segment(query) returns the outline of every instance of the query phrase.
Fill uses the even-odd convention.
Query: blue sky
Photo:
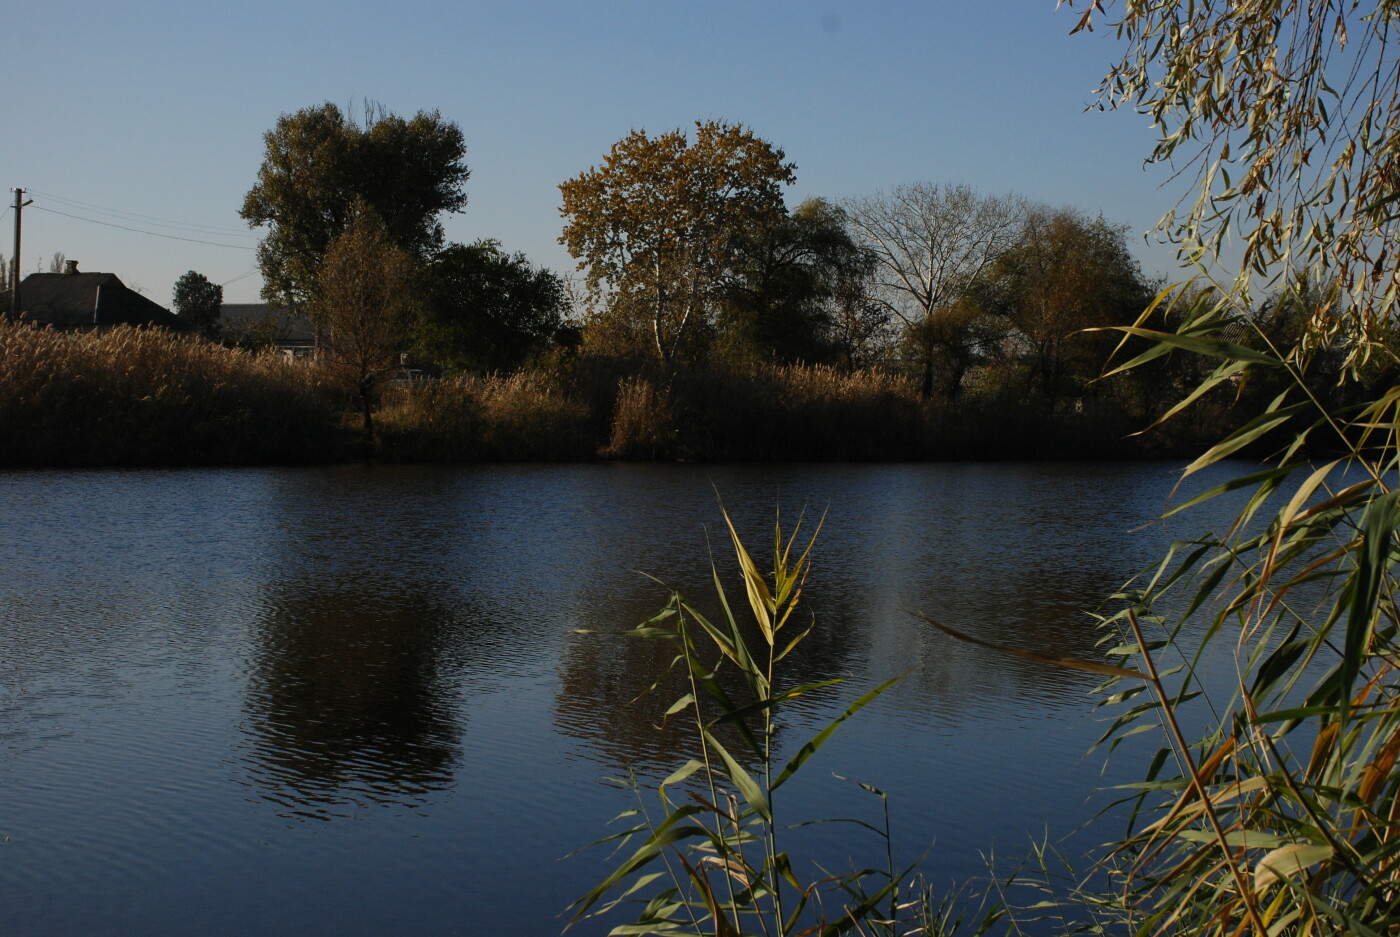
[[[559,245],[558,183],[598,163],[611,144],[635,127],[660,132],[714,117],[742,123],[784,150],[798,166],[789,206],[809,196],[854,196],[913,181],[964,183],[990,194],[1011,191],[1054,205],[1070,205],[1131,227],[1134,250],[1150,274],[1173,270],[1172,252],[1140,238],[1181,194],[1162,168],[1142,166],[1154,138],[1146,118],[1129,112],[1085,112],[1118,47],[1107,31],[1069,36],[1075,16],[1049,0],[926,0],[922,2],[740,2],[673,0],[621,2],[298,2],[49,2],[9,5],[11,26],[0,40],[5,92],[0,108],[0,183],[33,190],[24,217],[24,272],[62,251],[88,271],[111,271],[165,305],[176,277],[193,268],[226,286],[226,302],[256,302],[261,285],[251,248],[257,239],[236,214],[262,160],[263,136],[281,114],[329,100],[345,106],[370,98],[403,115],[434,108],[462,128],[468,145],[469,208],[445,222],[450,239],[493,238],[562,273],[573,273],[573,262]],[[232,245],[218,246],[148,236],[112,224]],[[0,252],[10,257],[12,214],[0,219]]]

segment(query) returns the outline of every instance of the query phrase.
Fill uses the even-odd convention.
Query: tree
[[[466,370],[506,370],[518,367],[533,353],[547,347],[559,329],[569,305],[563,281],[550,270],[535,268],[522,253],[507,255],[495,240],[483,240],[469,246],[453,243],[438,253],[423,270],[424,299],[416,349],[427,358],[449,367]]]
[[[825,200],[814,197],[769,225],[740,232],[731,241],[732,255],[720,285],[717,339],[732,361],[821,362],[836,359],[849,350],[843,344],[841,313],[852,310],[857,298],[849,294],[863,284],[873,268],[873,257],[854,242],[840,210]]]
[[[1109,333],[1083,331],[1108,328],[1130,322],[1150,303],[1154,291],[1144,278],[1126,243],[1126,229],[1069,209],[1054,210],[1031,209],[1023,220],[1017,242],[994,260],[972,292],[981,307],[1005,320],[1013,331],[1019,355],[1025,362],[1030,383],[1048,401],[1081,389],[1099,374],[1115,342]]]
[[[934,321],[956,307],[986,267],[1014,242],[1024,210],[1021,200],[1011,196],[982,196],[965,186],[914,183],[862,198],[847,200],[843,205],[856,238],[876,256],[875,295],[890,315],[902,322],[912,339],[920,367],[923,395],[932,396],[938,347],[932,339],[940,333],[952,338],[949,322],[937,327]]]
[[[52,274],[61,274],[65,271],[66,255],[62,252],[55,252],[50,262],[48,272]]]
[[[410,255],[395,243],[373,209],[363,201],[355,202],[343,233],[331,241],[320,269],[310,313],[315,324],[324,331],[330,356],[328,366],[339,382],[360,401],[366,440],[373,439],[372,394],[376,381],[397,362],[397,353],[406,345],[415,310],[411,291],[413,271]]]
[[[664,363],[682,353],[691,337],[710,323],[715,286],[732,257],[736,235],[773,224],[785,214],[781,186],[794,182],[794,164],[784,162],[785,154],[741,125],[711,121],[697,124],[693,144],[680,129],[652,137],[638,129],[614,145],[603,163],[561,184],[561,214],[567,219],[560,239],[585,273],[592,308],[621,319],[623,333],[646,337],[649,350]]]
[[[1195,174],[1194,183],[1158,225],[1188,263],[1210,264],[1233,238],[1244,246],[1233,284],[1241,292],[1258,281],[1272,288],[1303,271],[1316,282],[1341,282],[1339,301],[1316,308],[1308,346],[1336,335],[1348,338],[1351,364],[1360,365],[1377,348],[1371,338],[1386,328],[1400,283],[1400,200],[1400,81],[1394,71],[1396,3],[1392,0],[1321,0],[1264,4],[1240,1],[1204,4],[1159,0],[1128,4],[1115,28],[1126,50],[1100,87],[1100,108],[1131,106],[1151,116],[1161,135],[1148,161],[1170,163]],[[1074,31],[1090,29],[1105,0],[1078,0],[1085,8]]]
[[[464,210],[467,198],[463,187],[470,174],[463,161],[466,148],[461,130],[435,112],[420,112],[410,120],[369,106],[363,126],[346,116],[336,105],[329,103],[283,115],[265,137],[265,155],[255,184],[246,196],[240,215],[252,225],[270,227],[256,253],[265,283],[264,297],[298,311],[312,299],[329,244],[346,229],[358,198],[379,216],[389,240],[416,262],[425,262],[445,241],[440,215]]]
[[[201,336],[212,340],[218,336],[220,307],[223,301],[223,287],[213,283],[200,273],[191,270],[179,278],[174,285],[173,300],[176,314],[189,323]]]

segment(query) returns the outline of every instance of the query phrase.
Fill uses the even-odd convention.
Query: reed
[[[737,560],[750,616],[736,617],[717,569],[712,572],[721,616],[713,621],[677,592],[656,616],[625,633],[633,639],[664,641],[674,649],[672,668],[679,672],[685,692],[668,708],[666,718],[686,718],[694,722],[698,750],[657,787],[654,804],[633,777],[624,781],[638,799],[630,827],[599,842],[617,844],[625,857],[598,885],[575,903],[573,921],[635,907],[635,922],[614,927],[612,934],[723,935],[842,934],[868,923],[888,930],[900,916],[899,886],[908,870],[893,869],[887,816],[882,833],[887,847],[880,869],[808,876],[783,846],[789,822],[782,814],[779,791],[846,721],[895,683],[892,679],[863,694],[788,757],[779,752],[774,740],[788,704],[805,695],[830,692],[840,679],[787,686],[779,665],[810,634],[812,623],[797,614],[816,533],[803,546],[798,539],[802,523],[785,539],[781,523],[774,526],[771,568],[766,576],[757,566],[725,512],[724,519]]]
[[[895,460],[930,456],[926,408],[911,381],[874,370],[848,373],[824,366],[789,365],[734,372],[682,368],[663,375],[646,373],[619,380],[612,410],[611,435],[604,454],[614,458],[663,458],[714,461],[802,461]]]
[[[588,410],[585,404],[565,392],[548,376],[536,371],[432,381],[394,387],[386,393],[378,418],[380,455],[397,461],[542,461],[591,459],[596,447],[588,431]]]
[[[1104,688],[1111,698],[1146,687],[1146,699],[1118,715],[1109,738],[1155,722],[1165,743],[1139,789],[1130,831],[1105,859],[1120,877],[1114,905],[1127,925],[1149,933],[1395,934],[1400,920],[1400,638],[1397,632],[1400,497],[1393,484],[1400,461],[1400,388],[1385,390],[1369,402],[1334,410],[1313,387],[1304,357],[1275,348],[1261,329],[1250,350],[1219,338],[1234,320],[1224,301],[1194,305],[1177,333],[1163,334],[1152,352],[1191,346],[1220,363],[1203,388],[1247,366],[1275,374],[1283,388],[1249,423],[1226,436],[1187,467],[1188,476],[1265,439],[1277,440],[1275,452],[1259,469],[1193,497],[1172,513],[1239,492],[1245,501],[1226,531],[1177,544],[1156,570],[1118,595],[1126,607],[1104,621],[1123,658],[1138,663],[1139,678],[1115,678]],[[1229,651],[1237,677],[1228,696],[1211,695],[1200,671],[1207,652]],[[1189,738],[1182,727],[1202,707],[1196,696],[1208,698],[1209,728],[1200,738]],[[1186,626],[1201,618],[1207,626],[1199,650],[1191,650]],[[1307,457],[1309,439],[1336,455],[1321,463]],[[1174,679],[1163,676],[1164,661],[1181,669]]]
[[[645,376],[620,379],[614,406],[610,436],[607,446],[599,453],[606,458],[626,460],[674,459],[682,454],[679,446],[678,429],[668,390],[658,386]]]
[[[120,327],[98,332],[63,332],[0,320],[0,463],[13,466],[237,464],[312,461],[339,458],[342,450],[334,426],[334,404],[314,368],[273,355],[257,355],[155,330]]]
[[[1171,508],[1169,516],[1227,496],[1243,500],[1226,529],[1175,544],[1159,564],[1112,597],[1119,610],[1101,616],[1109,663],[1058,659],[1029,648],[999,648],[1049,665],[1088,670],[1107,677],[1099,691],[1113,719],[1101,742],[1112,749],[1131,733],[1154,731],[1162,740],[1141,781],[1127,786],[1128,828],[1096,858],[1092,882],[1055,906],[1085,930],[1141,935],[1375,935],[1400,934],[1400,542],[1400,493],[1393,484],[1400,465],[1400,386],[1383,390],[1371,400],[1338,409],[1326,403],[1309,378],[1305,357],[1275,348],[1261,331],[1250,347],[1220,337],[1241,323],[1225,301],[1206,298],[1187,308],[1178,331],[1155,334],[1156,344],[1120,368],[1132,368],[1174,349],[1210,356],[1219,367],[1164,418],[1179,414],[1194,398],[1247,367],[1271,372],[1282,389],[1248,422],[1229,433],[1185,468],[1186,477],[1269,439],[1277,446],[1258,467]],[[1235,677],[1224,691],[1205,677],[1207,659],[1218,673],[1224,655]],[[1324,461],[1308,458],[1309,446],[1334,453]],[[975,640],[927,619],[956,640]]]

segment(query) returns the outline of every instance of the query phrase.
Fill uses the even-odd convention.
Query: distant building
[[[189,331],[188,326],[169,310],[130,289],[114,273],[84,273],[77,271],[77,261],[68,261],[66,273],[32,273],[20,282],[19,320],[64,330],[84,330],[121,325],[161,327],[173,331]],[[2,312],[8,319],[11,311],[7,308]]]
[[[317,346],[315,329],[306,317],[289,313],[283,308],[264,303],[256,304],[224,304],[220,307],[218,324],[222,338],[226,343],[263,346],[274,346],[285,355],[298,358],[314,356]]]

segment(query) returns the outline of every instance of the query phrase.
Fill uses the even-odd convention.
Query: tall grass
[[[622,862],[574,905],[575,919],[632,908],[634,922],[615,926],[612,934],[721,935],[839,935],[866,923],[892,929],[900,913],[899,888],[906,870],[895,870],[887,848],[880,870],[862,869],[845,874],[809,873],[786,851],[784,838],[791,827],[782,812],[779,791],[842,724],[896,682],[892,679],[853,700],[839,716],[785,758],[774,741],[788,704],[801,697],[829,691],[840,679],[791,686],[783,677],[781,662],[805,639],[813,624],[797,613],[816,533],[803,545],[797,540],[802,521],[786,540],[780,523],[774,526],[770,571],[762,573],[725,513],[750,615],[736,616],[716,569],[713,579],[722,617],[712,621],[676,592],[660,613],[627,633],[635,639],[664,641],[675,649],[671,667],[681,675],[685,692],[667,710],[667,716],[693,720],[699,749],[657,787],[655,804],[633,779],[628,781],[638,800],[629,828],[600,842],[621,844]],[[882,836],[890,843],[887,817]]]
[[[1125,660],[1136,663],[1138,676],[1115,678],[1105,690],[1115,695],[1146,689],[1145,700],[1118,716],[1114,737],[1144,723],[1158,725],[1165,743],[1140,788],[1134,827],[1108,858],[1121,883],[1113,907],[1140,933],[1379,934],[1400,933],[1400,643],[1399,568],[1400,386],[1350,408],[1332,409],[1312,388],[1305,357],[1277,352],[1266,339],[1251,351],[1217,338],[1232,319],[1224,302],[1197,304],[1177,333],[1163,334],[1154,353],[1190,346],[1220,360],[1209,383],[1247,366],[1277,375],[1284,389],[1250,422],[1224,438],[1187,467],[1188,476],[1262,439],[1277,440],[1277,450],[1259,469],[1193,498],[1178,510],[1239,491],[1245,502],[1226,531],[1177,545],[1153,574],[1121,595],[1128,607],[1106,621]],[[1210,694],[1200,670],[1206,650],[1229,648],[1237,677],[1230,695],[1209,699],[1209,730],[1193,739],[1183,727],[1192,697]],[[1200,617],[1206,621],[1203,651],[1186,652],[1185,628]],[[1314,436],[1336,457],[1320,463],[1306,457],[1304,448]],[[1168,663],[1182,669],[1174,681],[1162,674]]]
[[[597,445],[590,436],[587,406],[561,389],[556,382],[543,373],[524,373],[468,377],[395,386],[385,393],[378,418],[380,454],[389,459],[408,461],[518,460],[523,461],[584,460],[592,458]]]
[[[1110,663],[1057,660],[1022,647],[1002,650],[1108,676],[1100,690],[1112,719],[1103,741],[1113,747],[1129,735],[1150,730],[1161,740],[1140,781],[1127,786],[1128,828],[1098,856],[1093,881],[1060,908],[1091,930],[1139,935],[1375,936],[1400,934],[1400,512],[1400,386],[1381,391],[1371,401],[1336,409],[1314,391],[1304,356],[1280,352],[1265,340],[1252,349],[1219,336],[1238,321],[1224,301],[1198,300],[1176,332],[1156,333],[1157,346],[1121,366],[1129,369],[1175,348],[1212,356],[1220,365],[1197,389],[1203,391],[1248,368],[1274,374],[1281,389],[1252,420],[1222,438],[1185,468],[1187,476],[1271,439],[1277,448],[1258,467],[1175,506],[1169,515],[1229,496],[1241,501],[1226,529],[1176,544],[1157,566],[1113,597],[1121,608],[1102,618]],[[1208,679],[1206,663],[1219,675],[1222,655],[1228,659],[1228,685]],[[1308,457],[1309,447],[1334,454],[1322,461]]]
[[[161,331],[122,326],[98,332],[63,332],[0,320],[0,464],[12,466],[236,464],[310,461],[340,458],[340,440],[334,428],[334,403],[311,367],[276,356],[256,355]]]
[[[612,458],[723,461],[825,461],[918,459],[936,456],[928,430],[927,410],[912,382],[883,372],[867,371],[848,373],[824,366],[791,365],[730,372],[690,369],[624,377],[617,382],[605,455]]]
[[[787,365],[724,371],[695,368],[661,369],[651,362],[621,359],[582,359],[552,372],[535,371],[383,386],[376,418],[380,431],[372,447],[356,439],[342,412],[350,402],[315,364],[229,349],[156,331],[120,328],[98,332],[58,332],[4,322],[0,327],[0,465],[152,465],[318,461],[363,457],[402,461],[548,460],[747,461],[859,461],[1165,455],[1161,447],[1127,440],[1129,430],[1139,425],[1114,398],[1092,398],[1079,408],[1028,406],[1024,394],[1008,384],[978,388],[955,403],[923,399],[913,381],[878,369],[848,372],[825,366]],[[1168,446],[1187,446],[1189,433]]]

